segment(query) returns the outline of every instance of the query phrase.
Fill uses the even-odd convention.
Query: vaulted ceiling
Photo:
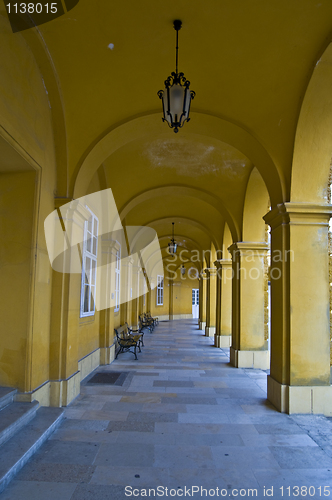
[[[135,134],[124,128],[120,143],[112,148],[88,174],[92,178],[101,168],[126,224],[154,226],[162,240],[171,233],[171,221],[175,220],[179,243],[195,248],[207,248],[211,242],[221,246],[225,222],[241,237],[244,200],[249,176],[255,165],[266,183],[272,203],[288,199],[295,133],[301,105],[312,71],[331,38],[332,24],[332,2],[328,0],[208,0],[204,3],[192,0],[162,4],[153,0],[132,1],[80,0],[77,6],[65,15],[38,27],[39,36],[53,66],[60,94],[65,126],[67,166],[72,187],[86,157],[101,140],[109,135],[109,143],[116,141],[111,134],[133,120]],[[175,32],[172,25],[174,19],[181,19],[179,68],[191,82],[191,88],[197,92],[192,105],[192,118],[177,135],[161,121],[161,103],[157,95],[167,77],[175,68]],[[33,35],[26,32],[14,36],[24,36],[28,43]],[[42,74],[45,69],[36,55]]]

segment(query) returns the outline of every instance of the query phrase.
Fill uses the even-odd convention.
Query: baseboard
[[[267,376],[267,396],[269,401],[275,406],[277,410],[283,413],[294,414],[322,414],[328,417],[332,417],[332,386],[292,386],[281,384],[270,376]]]
[[[230,349],[230,359],[231,365],[237,368],[252,368],[266,370],[270,368],[270,351],[266,350],[260,351],[237,350],[232,347]]]
[[[216,334],[214,335],[215,343],[215,347],[222,348],[228,348],[231,346],[232,340],[232,336],[230,335],[222,335]]]
[[[205,336],[210,337],[214,337],[216,329],[216,327],[214,326],[205,326]]]

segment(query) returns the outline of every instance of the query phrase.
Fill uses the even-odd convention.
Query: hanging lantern
[[[176,19],[173,24],[176,31],[176,71],[171,73],[165,82],[165,89],[158,92],[159,99],[162,99],[163,107],[163,121],[168,123],[169,127],[174,129],[175,134],[181,128],[185,122],[190,120],[189,116],[191,100],[195,97],[195,92],[189,89],[190,81],[186,80],[184,74],[178,72],[178,33],[182,26],[182,21]]]
[[[175,254],[177,249],[177,243],[175,242],[174,235],[174,221],[172,224],[172,238],[170,242],[168,244],[168,252],[171,254]]]

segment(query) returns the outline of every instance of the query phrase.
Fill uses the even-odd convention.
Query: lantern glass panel
[[[185,90],[181,85],[175,84],[170,89],[170,111],[173,118],[174,119],[176,114],[177,115],[179,119],[183,111],[184,94]]]
[[[191,98],[190,89],[185,89],[186,94],[185,95],[185,108],[184,110],[185,114],[184,118],[186,121],[189,117],[190,106],[191,102]]]

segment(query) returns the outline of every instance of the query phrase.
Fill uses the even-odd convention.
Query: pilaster
[[[221,259],[213,262],[217,269],[217,286],[216,309],[216,324],[215,343],[215,347],[224,348],[229,348],[231,345],[231,332],[232,284],[232,261],[229,259]]]
[[[217,275],[217,268],[206,268],[205,271],[207,279],[206,284],[206,318],[205,335],[209,337],[213,337],[215,333],[216,329],[216,301],[217,283],[216,279]]]
[[[278,206],[263,218],[271,227],[271,370],[268,379],[268,398],[281,412],[294,413],[317,413],[332,414],[332,389],[330,383],[330,343],[329,320],[329,281],[328,258],[328,227],[332,206],[306,203],[285,203]]]
[[[261,242],[236,242],[228,248],[232,256],[232,346],[230,350],[230,355],[231,363],[234,367],[269,369],[269,353],[265,339],[264,324],[264,258],[268,251],[268,244]]]
[[[205,331],[206,323],[206,303],[207,275],[203,270],[200,275],[199,282],[199,329]]]

